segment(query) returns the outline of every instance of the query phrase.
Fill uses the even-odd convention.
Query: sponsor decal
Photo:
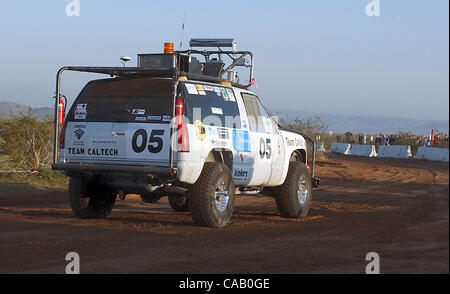
[[[78,129],[74,131],[75,135],[76,136],[79,141],[83,135],[83,134],[86,132],[81,129]]]
[[[290,139],[286,138],[286,140],[287,146],[291,146],[290,147],[294,146],[296,147],[303,146],[303,141],[298,138]]]
[[[147,120],[159,121],[163,118],[161,116],[147,116]]]
[[[195,85],[199,95],[206,95],[206,93],[204,89],[203,85],[197,84]]]
[[[235,168],[233,174],[233,178],[241,180],[246,180],[248,177],[250,172],[249,169],[245,168]]]
[[[221,96],[221,91],[219,87],[215,86],[214,88],[213,86],[214,90],[218,96]]]
[[[211,86],[205,85],[203,86],[205,91],[214,91],[214,88]]]
[[[194,127],[196,132],[197,137],[200,141],[204,141],[204,140],[206,136],[206,130],[203,124],[200,120],[196,120],[194,123]]]
[[[75,113],[78,114],[87,114],[87,110],[85,109],[75,109]]]
[[[146,121],[147,118],[145,117],[136,117],[135,120],[138,121]]]
[[[249,132],[245,130],[239,130],[233,129],[232,134],[233,148],[238,152],[251,152],[250,147]]]
[[[67,148],[68,151],[70,155],[87,155],[85,154],[92,156],[118,156],[118,149],[106,148],[87,148],[89,149],[83,148]]]
[[[249,163],[250,161],[250,154],[246,153],[239,153],[239,160],[237,160],[241,163]]]
[[[78,120],[82,120],[86,119],[86,114],[74,114],[74,119]]]
[[[171,120],[171,116],[169,115],[165,115],[162,117],[162,121],[170,121]]]
[[[86,113],[87,108],[87,104],[77,104],[76,108],[76,112],[77,111],[80,113]]]
[[[222,95],[225,101],[229,101],[228,94],[227,95],[227,90],[224,88],[220,88]]]
[[[92,139],[92,144],[103,145],[117,145],[118,143],[117,141],[113,140],[100,140],[94,139],[93,141]]]
[[[145,115],[145,109],[133,109],[132,112],[133,115]]]
[[[223,113],[222,108],[211,107],[211,112],[214,114],[223,115]]]
[[[232,89],[227,89],[227,93],[229,101],[236,101],[233,93]]]
[[[218,127],[217,130],[219,138],[224,139],[229,139],[229,137],[228,130],[225,128]]]
[[[213,146],[218,147],[226,147],[227,145],[227,141],[218,140],[214,140],[214,138],[211,142]]]
[[[185,84],[186,89],[190,95],[191,94],[198,95],[198,92],[196,86],[192,84]]]

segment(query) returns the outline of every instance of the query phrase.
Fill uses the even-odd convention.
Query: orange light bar
[[[173,54],[174,52],[174,43],[164,43],[164,53],[167,54]]]

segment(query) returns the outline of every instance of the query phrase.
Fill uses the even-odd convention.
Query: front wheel
[[[105,218],[112,210],[116,200],[117,192],[113,189],[107,186],[100,185],[100,184],[95,178],[88,181],[81,176],[71,176],[69,184],[69,199],[72,210],[77,217],[84,218]]]
[[[309,210],[312,196],[312,192],[311,177],[304,163],[298,162],[290,162],[287,176],[284,183],[276,188],[275,198],[278,210],[281,216],[289,218],[303,217],[306,216]]]
[[[235,187],[230,169],[224,163],[206,162],[200,176],[192,188],[192,192],[189,198],[189,206],[193,220],[198,225],[218,228],[219,227],[224,227],[231,218],[234,206],[235,194]]]

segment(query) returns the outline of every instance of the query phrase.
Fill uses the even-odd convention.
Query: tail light
[[[187,127],[184,123],[183,119],[184,107],[183,101],[179,98],[176,100],[175,119],[175,120],[178,130],[177,134],[178,152],[189,152],[189,136],[188,132]]]
[[[64,149],[65,147],[65,136],[67,124],[67,120],[66,122],[65,120],[61,128],[59,139],[59,147],[60,149]]]

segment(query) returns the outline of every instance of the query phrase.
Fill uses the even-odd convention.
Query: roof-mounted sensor
[[[233,51],[236,51],[236,42],[234,39],[230,38],[217,39],[209,38],[196,38],[190,40],[190,46],[191,48],[200,47],[231,47]]]

